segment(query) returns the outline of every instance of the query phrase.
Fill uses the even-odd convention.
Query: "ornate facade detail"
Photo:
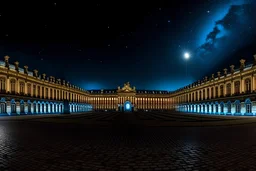
[[[184,87],[175,92],[171,93],[171,97],[174,102],[176,110],[184,112],[188,112],[221,115],[241,115],[256,116],[256,100],[255,96],[256,92],[256,76],[254,73],[255,68],[250,65],[245,66],[245,61],[243,58],[240,62],[240,67],[235,70],[235,66],[233,65],[230,66],[230,73],[232,74],[227,73],[227,69],[224,69],[224,76],[221,76],[220,72],[218,72],[218,79],[215,79],[213,74],[211,79],[214,79],[214,84],[210,81],[207,81],[203,84],[190,88]],[[256,55],[254,55],[254,60],[256,60]]]
[[[27,74],[28,74],[28,66],[24,66],[24,73]]]
[[[119,86],[118,88],[118,92],[136,92],[136,91],[135,87],[131,88],[130,83],[128,82],[123,84],[125,85],[122,87],[122,88],[121,90]]]
[[[13,63],[15,64],[15,69],[18,73],[19,71],[19,62],[17,61]]]
[[[243,71],[245,67],[245,61],[247,60],[241,59],[240,62],[240,71]]]

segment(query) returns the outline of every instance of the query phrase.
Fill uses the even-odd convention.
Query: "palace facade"
[[[210,78],[206,77],[202,80],[187,86],[172,93],[171,97],[174,101],[176,110],[184,112],[206,113],[210,114],[229,115],[256,115],[256,55],[254,55],[254,64],[245,65],[245,60],[243,59],[240,60],[240,67],[235,69],[235,65],[231,65],[229,69],[225,68],[222,72],[217,72],[216,77],[213,73]]]
[[[217,72],[216,77],[213,73],[210,78],[206,77],[204,79],[180,89],[172,92],[167,91],[147,90],[138,90],[128,82],[121,87],[120,86],[116,89],[108,90],[92,90],[88,91],[73,85],[64,80],[56,79],[52,76],[46,77],[46,74],[39,75],[38,70],[29,71],[27,65],[22,68],[19,67],[19,62],[15,62],[14,65],[9,64],[9,56],[4,56],[4,61],[0,61],[0,114],[4,115],[27,114],[60,113],[70,113],[92,111],[134,111],[171,110],[176,109],[177,111],[226,115],[256,115],[256,55],[254,55],[254,64],[245,65],[245,60],[241,59],[239,68],[235,69],[234,65],[231,65],[229,70],[225,69],[221,72]]]
[[[56,79],[52,76],[47,77],[45,73],[40,75],[37,69],[32,72],[28,70],[28,66],[24,66],[24,68],[19,68],[19,62],[16,61],[13,65],[9,63],[9,56],[5,56],[4,61],[0,61],[0,114],[4,115],[7,114],[9,115],[55,113],[65,113],[83,112],[95,110],[129,111],[146,110],[170,110],[172,102],[168,91],[156,91],[136,90],[135,87],[131,88],[130,83],[126,83],[122,88],[119,87],[115,90],[95,90],[87,91],[76,86],[72,85],[64,80]]]
[[[23,114],[32,114],[55,113],[64,113],[64,109],[68,108],[69,112],[83,112],[92,110],[92,107],[89,103],[89,93],[82,89],[75,86],[69,84],[69,82],[65,82],[64,80],[56,79],[52,76],[46,78],[46,74],[39,75],[38,70],[28,71],[28,66],[24,66],[24,68],[19,68],[19,62],[15,61],[14,65],[9,64],[9,56],[5,56],[4,61],[0,61],[0,114],[4,115],[6,114],[10,115]],[[64,101],[69,101],[68,106],[64,107]]]
[[[129,82],[126,82],[122,88],[118,87],[117,90],[93,90],[88,93],[90,93],[91,101],[90,101],[92,105],[95,110],[101,110],[124,111],[137,111],[144,110],[142,111],[163,110],[170,110],[172,105],[171,104],[173,103],[170,97],[170,92],[166,91],[146,90],[138,90],[137,91],[135,87],[131,87]]]

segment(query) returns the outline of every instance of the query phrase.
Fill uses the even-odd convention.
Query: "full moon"
[[[190,55],[189,53],[185,53],[184,55],[185,59],[189,59]]]

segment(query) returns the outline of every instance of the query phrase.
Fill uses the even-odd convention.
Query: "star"
[[[210,13],[209,9],[207,12],[208,13]]]
[[[111,26],[108,26],[108,30],[110,27]]]
[[[55,7],[57,3],[54,3]]]
[[[159,8],[159,11],[161,11],[161,8]]]
[[[108,47],[110,47],[110,44],[108,44]]]
[[[8,37],[10,35],[7,34],[4,36]]]
[[[126,50],[128,47],[129,46],[125,46]]]
[[[41,62],[43,59],[44,58],[41,58]]]
[[[99,62],[102,63],[102,61]]]
[[[170,20],[168,20],[168,23],[170,23]]]

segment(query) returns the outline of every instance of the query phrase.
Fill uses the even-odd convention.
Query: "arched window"
[[[0,112],[1,114],[6,113],[6,103],[2,102],[0,104]]]
[[[6,90],[6,79],[4,78],[0,78],[0,91],[2,91]]]
[[[250,100],[251,99],[246,99],[245,102],[246,113],[249,114],[247,113],[252,113],[252,104]]]
[[[57,95],[56,100],[59,100],[59,90],[57,90]]]
[[[215,109],[216,107],[215,113],[216,113],[220,112],[218,110],[218,104],[215,104]]]
[[[246,79],[245,82],[245,92],[247,93],[251,92],[251,80],[250,79]]]
[[[45,92],[46,92],[45,98],[46,96],[47,100],[49,96],[48,95],[49,91],[48,93],[48,89],[47,87]]]
[[[231,113],[231,103],[230,100],[227,104],[227,113]]]
[[[226,86],[226,95],[229,96],[231,95],[231,84],[229,82]]]
[[[224,103],[222,101],[220,104],[220,112],[223,113],[224,113]]]
[[[236,101],[235,104],[235,113],[241,113],[241,105],[239,101]]]
[[[33,85],[33,96],[36,96],[36,85]]]
[[[25,113],[24,101],[21,101],[20,104],[20,112],[21,114]]]
[[[24,82],[20,82],[20,94],[24,94],[25,92],[25,83]]]
[[[35,103],[33,103],[33,108],[34,112],[32,113],[37,113],[39,111],[36,110],[37,104]]]
[[[46,106],[46,113],[50,112],[49,111],[49,104],[47,102],[45,106]]]
[[[11,113],[16,113],[16,104],[14,100],[12,98],[11,103]]]
[[[239,94],[240,92],[240,81],[236,81],[235,84],[235,94]]]
[[[39,113],[41,113],[40,103],[37,103],[38,114]]]
[[[28,113],[31,113],[31,104],[32,103],[28,102]],[[35,110],[35,109],[34,108],[34,110]]]
[[[38,86],[37,91],[37,96],[40,97],[41,95],[40,90],[40,86]]]
[[[27,84],[27,91],[28,95],[31,95],[31,84]]]
[[[15,87],[16,81],[13,79],[10,80],[11,88],[11,92],[14,93],[15,93]]]
[[[215,97],[217,98],[219,94],[218,93],[218,86],[216,86],[215,89]]]
[[[45,113],[45,107],[44,103],[41,104],[42,108],[42,113]]]
[[[224,95],[224,86],[222,84],[220,87],[220,97],[223,97]]]

